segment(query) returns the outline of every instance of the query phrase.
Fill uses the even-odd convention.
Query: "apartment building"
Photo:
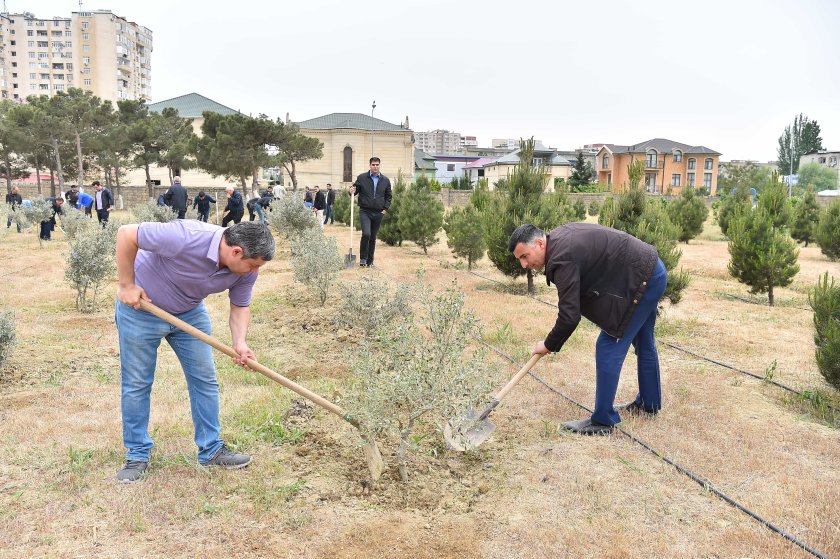
[[[840,172],[838,172],[838,161],[840,161],[840,151],[834,150],[820,150],[818,151],[802,155],[800,159],[800,168],[804,165],[810,163],[815,163],[833,170],[838,175],[837,189],[840,189]]]
[[[447,130],[436,129],[431,131],[415,133],[415,147],[429,154],[438,155],[455,155],[463,153],[464,141],[461,135],[457,132],[451,132]]]
[[[643,184],[646,191],[650,193],[667,194],[679,194],[684,187],[705,188],[712,195],[716,195],[720,153],[704,146],[693,146],[660,138],[657,138],[630,146],[605,144],[601,147],[596,158],[596,166],[599,183],[617,185],[619,190],[629,183],[628,166],[633,160],[644,160],[644,173]]]
[[[30,95],[50,95],[75,87],[90,91],[100,98],[114,102],[123,99],[151,99],[151,71],[152,31],[105,10],[72,12],[70,17],[39,18],[29,12],[14,14],[0,14],[0,94],[2,98],[23,100]]]

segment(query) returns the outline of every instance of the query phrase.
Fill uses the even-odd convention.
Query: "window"
[[[29,68],[31,69],[35,69],[37,67],[37,63],[35,62],[30,62],[29,64]]]
[[[37,64],[40,69],[47,69],[49,68],[49,64],[45,62],[41,62]]]
[[[90,50],[90,46],[88,45],[83,45],[83,52],[88,52]]]
[[[27,47],[30,48],[34,48],[35,44],[34,41],[28,41],[27,43]]]
[[[63,32],[59,30],[58,31],[54,30],[50,34],[54,37],[61,37],[63,36]]]
[[[53,79],[58,80],[63,80],[64,78],[64,74],[54,74],[53,77]]]
[[[695,181],[696,181],[694,172],[691,172],[687,173],[687,185],[691,187],[695,187]]]
[[[672,174],[671,182],[671,186],[681,186],[681,174]]]
[[[91,69],[88,67],[82,69],[82,74],[91,74]]]
[[[52,69],[57,70],[63,70],[64,68],[64,64],[62,63],[53,63],[52,65]]]
[[[82,35],[82,39],[85,40],[90,40],[90,34],[86,33],[83,33]]]
[[[343,182],[353,182],[352,169],[352,149],[350,146],[346,146],[343,150]]]
[[[86,22],[82,22],[82,29],[87,30],[89,27],[89,22],[85,21]]]
[[[42,90],[48,90],[49,88],[49,84],[39,84],[39,89]]]
[[[534,167],[538,167],[543,165],[543,158],[538,157],[534,157],[532,162]]]
[[[692,158],[689,158],[688,160],[688,164],[687,168],[690,170],[694,170],[696,167],[696,159]]]
[[[682,151],[678,150],[675,150],[673,154],[673,162],[677,163],[682,161]]]
[[[88,57],[83,57],[83,64],[88,65],[86,64],[90,64],[90,58]]]
[[[455,164],[447,164],[447,172],[454,172],[455,170]]]
[[[654,150],[649,150],[646,155],[646,168],[657,168],[658,153]]]
[[[27,36],[34,36],[34,31],[32,30],[27,30]]]
[[[43,80],[49,80],[50,76],[50,74],[46,73],[41,73],[40,75],[40,79]]]
[[[55,90],[64,90],[65,87],[64,84],[55,84],[54,87]]]
[[[645,173],[645,185],[648,192],[655,192],[656,182],[656,173]]]
[[[711,158],[706,158],[704,162],[704,169],[707,170],[712,170],[713,168],[713,159]]]
[[[73,70],[73,64],[71,63],[67,63],[66,66],[66,70],[71,71]]]
[[[604,154],[602,161],[602,169],[606,169],[609,168],[609,156],[608,154]]]
[[[608,173],[607,178],[607,184],[612,184],[611,180],[612,178],[612,174],[610,173]]]
[[[16,45],[16,41],[15,40],[11,40],[10,42],[11,46],[15,46]]]
[[[64,33],[64,36],[70,38],[68,37],[72,37],[72,32],[70,30],[66,30]]]
[[[824,157],[819,157],[818,159],[818,163],[823,164],[827,163],[826,162],[826,158]]]
[[[38,54],[38,58],[41,59],[46,59],[49,57],[49,53],[45,52],[39,52]]]
[[[830,157],[829,160],[829,165],[832,166],[836,166],[837,162],[837,157]]]
[[[90,79],[84,79],[84,85],[88,86],[92,85],[92,80]]]
[[[31,80],[37,79],[36,78],[37,74],[35,73],[30,73],[29,76]]]
[[[712,173],[704,173],[703,186],[706,188],[711,188],[712,184]]]
[[[32,58],[36,58],[37,54],[33,51],[30,51],[29,53],[29,57]]]
[[[64,47],[67,48],[72,48],[72,43],[71,41],[67,41],[64,43]]]

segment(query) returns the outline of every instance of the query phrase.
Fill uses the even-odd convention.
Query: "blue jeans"
[[[593,422],[604,425],[613,425],[622,421],[614,408],[614,401],[622,367],[631,343],[637,356],[637,371],[639,391],[635,401],[649,411],[658,411],[662,405],[659,361],[654,336],[658,302],[665,290],[667,282],[667,276],[663,261],[658,260],[647,290],[635,310],[621,339],[617,339],[602,331],[596,342],[596,384],[595,409],[592,418]]]
[[[330,220],[330,224],[334,224],[334,218],[332,209],[331,205],[327,205],[325,211],[325,217],[323,223],[326,224],[328,220],[329,222]]]
[[[121,402],[124,445],[127,449],[126,460],[148,461],[153,444],[148,428],[150,409],[150,396],[155,373],[158,348],[162,339],[166,339],[178,358],[185,373],[194,428],[194,440],[199,450],[198,457],[200,462],[209,461],[223,445],[219,416],[219,391],[212,351],[210,346],[149,313],[135,309],[116,300],[115,318],[118,329],[121,367]],[[175,316],[211,335],[211,320],[203,303],[193,309]]]

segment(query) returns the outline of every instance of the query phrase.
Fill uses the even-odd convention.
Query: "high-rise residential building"
[[[464,145],[462,136],[458,133],[438,129],[427,132],[415,132],[415,147],[429,154],[440,155],[454,155],[463,153],[463,149]]]
[[[74,87],[89,91],[104,100],[141,99],[151,100],[151,73],[152,31],[106,10],[76,11],[69,17],[38,18],[30,12],[0,15],[0,97],[23,100],[30,95],[50,95]]]

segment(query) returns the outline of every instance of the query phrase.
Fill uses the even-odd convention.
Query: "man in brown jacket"
[[[577,433],[590,435],[610,433],[621,418],[613,405],[622,366],[631,343],[637,353],[639,392],[634,401],[618,408],[630,413],[656,414],[661,407],[660,369],[654,334],[658,302],[665,290],[667,279],[665,268],[654,247],[626,233],[599,225],[582,223],[570,223],[546,233],[529,223],[518,227],[511,236],[508,247],[524,268],[545,272],[547,283],[556,285],[558,293],[558,316],[553,328],[544,341],[537,342],[532,351],[533,355],[559,351],[576,328],[583,315],[602,329],[596,344],[596,381],[595,410],[590,418],[564,423],[563,427]]]

